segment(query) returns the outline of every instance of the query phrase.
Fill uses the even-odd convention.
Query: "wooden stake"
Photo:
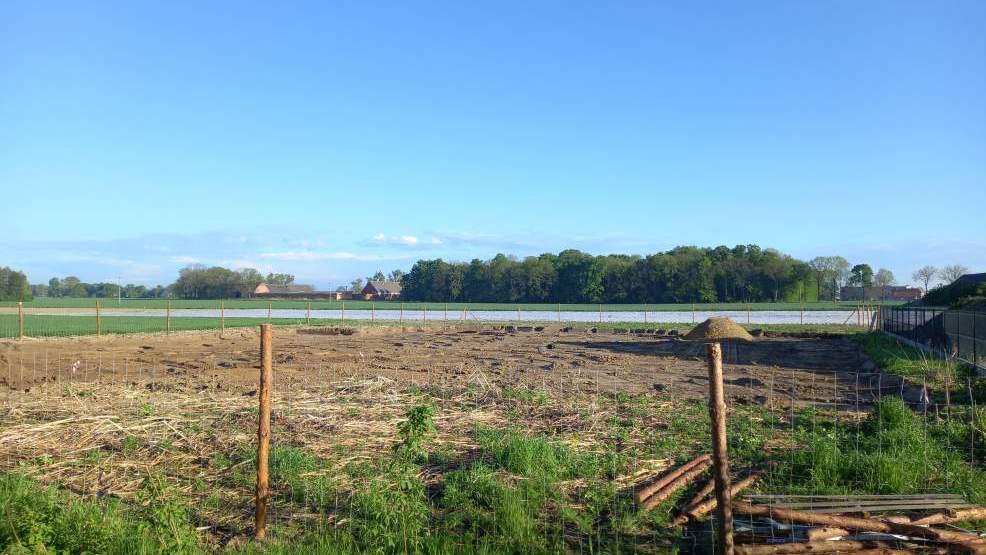
[[[311,323],[311,301],[307,302],[306,321],[309,326]]]
[[[101,325],[100,304],[97,300],[95,304],[96,322],[96,335],[98,338],[101,334]]]
[[[424,305],[422,311],[422,321],[426,321],[427,319],[427,305]]]
[[[375,321],[375,303],[373,302],[371,302],[371,321]]]
[[[716,552],[721,555],[734,555],[729,466],[727,449],[726,412],[722,367],[722,351],[720,343],[708,343],[707,348],[710,396],[709,405],[712,433],[712,446],[713,472],[715,480],[715,490],[717,502],[716,511],[718,519]]]
[[[255,500],[255,539],[264,540],[266,536],[267,504],[269,497],[269,478],[268,469],[270,436],[272,371],[272,325],[263,323],[260,327],[261,370],[260,374],[259,397],[258,445],[257,454],[257,478]]]
[[[521,319],[520,312],[520,306],[518,305],[516,310],[517,312],[517,320],[519,323]]]
[[[341,320],[344,321],[345,321],[345,304],[344,300],[342,301],[341,302]]]
[[[269,301],[268,306],[268,319],[269,323],[271,321],[272,307],[272,302]]]
[[[444,303],[444,321],[447,327],[448,317],[448,302]]]
[[[23,302],[18,302],[18,324],[19,330],[18,335],[18,339],[21,340],[24,338],[24,319]]]
[[[221,339],[223,337],[224,327],[224,302],[220,300],[220,318],[219,335]]]
[[[166,334],[170,334],[171,330],[171,302],[169,298],[166,307]]]

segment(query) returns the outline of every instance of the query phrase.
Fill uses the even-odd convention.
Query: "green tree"
[[[859,287],[872,287],[874,274],[872,268],[867,264],[858,264],[853,266],[850,273],[849,285]]]

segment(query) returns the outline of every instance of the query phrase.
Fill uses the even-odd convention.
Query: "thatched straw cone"
[[[687,340],[707,342],[707,351],[709,375],[709,404],[712,438],[712,454],[717,505],[716,509],[719,525],[718,530],[717,553],[732,555],[734,552],[729,469],[727,449],[726,420],[726,411],[722,367],[722,356],[721,341],[739,341],[750,342],[753,338],[746,330],[727,318],[711,318],[697,326],[683,337]]]

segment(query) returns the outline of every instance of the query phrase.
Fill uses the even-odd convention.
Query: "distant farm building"
[[[362,294],[366,300],[391,300],[399,298],[401,293],[401,283],[394,281],[380,281],[370,280],[362,290]]]
[[[921,299],[923,295],[922,289],[918,288],[903,286],[867,287],[862,287],[848,286],[840,288],[840,299],[844,301],[879,300],[889,300],[912,301]]]

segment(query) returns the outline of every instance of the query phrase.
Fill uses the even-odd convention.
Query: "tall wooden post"
[[[400,317],[399,315],[400,322],[403,328],[404,312],[404,302],[400,303]]]
[[[266,536],[267,508],[267,503],[269,499],[269,472],[268,468],[270,444],[270,438],[272,371],[272,324],[261,324],[260,329],[261,368],[260,373],[259,396],[258,443],[257,454],[257,477],[255,499],[255,539],[264,540]]]
[[[307,302],[306,321],[309,326],[311,323],[311,301]]]
[[[223,337],[224,329],[224,301],[220,300],[220,316],[219,335],[221,339]]]
[[[448,304],[447,301],[444,305],[444,321],[446,326],[447,326],[448,318]]]
[[[375,321],[375,302],[372,302],[371,300],[371,321]]]
[[[426,321],[427,319],[427,305],[424,305],[422,311],[422,321]]]
[[[166,305],[166,334],[170,334],[171,330],[171,302],[169,298]]]
[[[710,397],[709,406],[712,430],[712,453],[717,506],[718,525],[717,530],[717,554],[733,555],[733,526],[731,508],[730,479],[727,446],[726,423],[726,409],[724,393],[721,344],[716,342],[707,344]]]
[[[23,301],[18,302],[18,339],[24,339],[24,318]]]
[[[520,307],[519,304],[516,308],[517,320],[519,323],[521,319],[520,311]]]
[[[268,303],[268,322],[272,321],[271,320],[272,314],[272,303],[270,300]]]
[[[96,335],[98,338],[101,334],[101,323],[100,304],[97,300],[95,304],[96,324]]]
[[[344,301],[345,300],[341,301],[341,318],[344,322],[345,318],[345,303]]]

